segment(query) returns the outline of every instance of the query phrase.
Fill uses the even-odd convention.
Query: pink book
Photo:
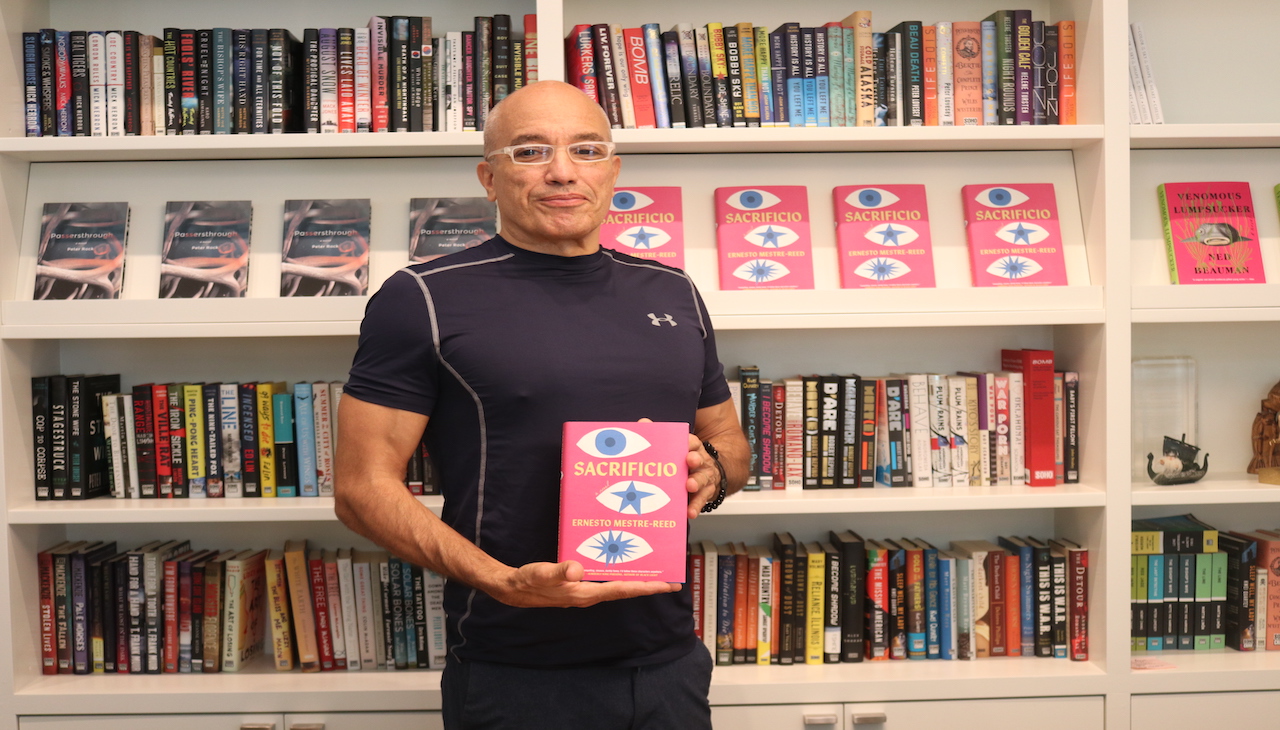
[[[684,583],[686,573],[688,424],[681,422],[565,422],[563,436],[559,547],[559,561],[575,560],[583,564],[585,580],[656,580]]]
[[[961,188],[974,286],[1034,286],[1067,285],[1063,243],[1059,227],[1055,193],[1052,183],[1029,183],[1013,185],[968,185]]]
[[[601,229],[601,245],[636,257],[650,259],[677,268],[684,268],[684,252],[681,187],[636,187],[616,189]]]
[[[1165,183],[1158,187],[1170,276],[1172,284],[1265,283],[1261,254],[1249,182],[1201,182],[1197,183]]]
[[[833,191],[842,288],[904,288],[935,287],[935,282],[925,185],[908,185],[860,186],[838,186]]]
[[[720,282],[721,290],[768,289],[812,289],[814,285],[812,255],[806,186],[765,186],[716,188],[715,196]]]

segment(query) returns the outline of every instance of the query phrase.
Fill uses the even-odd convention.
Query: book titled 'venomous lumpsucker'
[[[661,187],[633,187],[616,189],[601,229],[600,238],[602,245],[639,258],[651,259],[675,268],[684,268],[684,247],[681,188],[674,186]]]
[[[368,283],[370,217],[370,199],[332,199],[328,200],[289,200],[285,202],[281,274],[281,296],[362,296],[367,294]]]
[[[1166,183],[1158,186],[1158,192],[1171,284],[1266,283],[1249,182],[1193,182],[1189,183]]]
[[[95,203],[48,203],[44,204],[36,268],[33,299],[118,299],[122,288],[129,214],[128,203]]]
[[[810,289],[814,287],[812,252],[806,187],[802,186],[718,187],[715,192],[715,204],[720,290],[763,289]]]
[[[566,422],[563,429],[559,546],[559,561],[574,560],[582,564],[585,580],[655,580],[684,583],[686,566],[688,424],[681,422]]]
[[[252,201],[171,201],[166,204],[165,236],[162,254],[159,296],[165,298],[243,297],[247,288],[252,210]]]

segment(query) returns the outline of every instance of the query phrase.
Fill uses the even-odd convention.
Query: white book
[[[434,80],[436,92],[434,101],[434,125],[435,131],[450,131],[447,127],[448,122],[446,113],[448,74],[448,44],[446,38],[438,38],[433,40],[433,57],[436,61],[433,65]]]
[[[946,377],[939,374],[928,374],[928,385],[929,408],[928,415],[931,434],[931,450],[933,478],[935,486],[942,487],[952,486],[952,473],[950,459],[950,410],[947,398]]]
[[[953,34],[951,22],[937,22],[936,27],[937,65],[937,90],[938,126],[955,126],[954,98]]]
[[[119,413],[118,398],[117,394],[107,394],[102,396],[104,420],[103,425],[112,472],[111,493],[114,498],[125,498],[127,485],[126,476],[126,464],[121,450],[125,444],[120,437],[122,420]]]
[[[370,132],[372,127],[372,85],[371,40],[370,29],[366,27],[356,27],[354,31],[355,110],[356,132]]]
[[[946,380],[949,417],[949,434],[952,487],[966,487],[970,485],[968,432],[969,432],[969,410],[966,380],[963,376],[948,376]]]
[[[621,24],[610,24],[610,45],[612,49],[612,62],[619,99],[624,129],[636,129],[636,119],[629,70],[627,66],[627,54]]]
[[[334,437],[332,428],[331,395],[329,384],[324,382],[313,383],[313,419],[316,449],[316,463],[318,495],[322,497],[334,497]]]
[[[1133,99],[1136,103],[1138,109],[1139,123],[1144,124],[1151,124],[1152,120],[1143,77],[1132,31],[1129,35],[1129,73]]]
[[[128,480],[125,494],[128,498],[135,499],[141,498],[138,468],[136,456],[137,452],[137,447],[134,417],[133,398],[131,394],[123,394],[118,403],[118,408],[122,411],[125,439],[122,443],[123,448],[127,451],[128,470],[127,475]]]
[[[323,35],[319,41],[319,90],[320,132],[323,134],[339,132],[338,113],[338,94],[337,43],[335,35],[330,41]]]
[[[164,75],[164,51],[162,42],[157,42],[152,55],[152,115],[155,134],[162,136],[166,134],[166,117]]]
[[[242,472],[242,454],[239,411],[239,383],[221,383],[219,387],[219,418],[222,443],[222,456],[221,463],[223,474],[224,496],[228,498],[244,496]]]
[[[717,604],[718,574],[718,549],[715,542],[711,540],[703,540],[704,566],[703,570],[704,582],[702,594],[703,600],[702,614],[703,624],[703,641],[712,657],[716,656]]]
[[[360,659],[363,670],[373,670],[377,668],[377,654],[375,646],[377,635],[374,623],[377,619],[374,609],[374,590],[372,557],[366,553],[357,550],[352,552],[352,575],[354,590],[354,601]]]
[[[325,588],[329,618],[329,624],[335,668],[341,663],[345,667],[347,654],[346,649],[345,620],[343,614],[343,603],[340,587],[340,578],[337,566],[335,551],[326,549],[321,551],[325,581]]]
[[[360,645],[355,590],[354,573],[352,559],[352,552],[350,548],[338,548],[336,555],[343,635],[346,639],[345,646],[348,671],[358,671],[362,669],[362,653]]]
[[[1020,486],[1026,483],[1025,464],[1025,426],[1023,373],[1011,371],[1007,373],[1009,380],[1009,399],[1010,421],[1009,446],[1010,472],[1010,484]]]
[[[929,418],[930,409],[928,376],[924,374],[912,374],[905,376],[908,382],[906,407],[910,417],[909,452],[912,456],[911,465],[912,486],[926,488],[935,486],[932,463],[932,437]]]
[[[123,38],[121,33],[116,30],[105,33],[106,65],[106,126],[107,136],[124,136],[124,75]]]
[[[784,421],[785,490],[801,490],[803,486],[803,436],[804,430],[803,405],[804,399],[802,378],[789,378],[784,381],[785,402]],[[735,412],[741,412],[736,407]]]
[[[383,620],[383,616],[391,611],[391,606],[384,606],[382,599],[382,586],[388,584],[390,579],[389,574],[388,555],[383,552],[377,552],[373,562],[371,571],[374,612],[375,651],[376,665],[381,668],[394,669],[394,657],[387,656],[386,649],[387,638],[385,634],[386,626]]]
[[[222,670],[226,672],[239,672],[261,651],[265,625],[265,560],[268,550],[253,551],[246,550],[225,562],[224,571],[222,661]]]
[[[892,37],[886,36],[886,50],[888,58],[886,73],[888,80],[890,98],[889,102],[894,111],[894,117],[885,121],[890,126],[906,126],[905,118],[906,114],[902,81],[904,69],[906,65],[905,60],[902,33],[895,33]],[[890,41],[894,44],[891,48],[887,46]]]
[[[1138,106],[1136,93],[1134,88],[1132,75],[1128,79],[1128,98],[1129,120],[1130,124],[1141,124],[1141,115]]]
[[[463,116],[462,80],[463,64],[462,31],[451,31],[446,33],[448,44],[449,98],[449,131],[464,131]]]
[[[331,430],[333,441],[336,451],[336,446],[338,434],[338,426],[339,420],[338,416],[340,403],[343,394],[344,382],[337,381],[329,384],[330,395],[331,423]]]
[[[1164,124],[1163,114],[1150,57],[1141,23],[1131,23],[1131,30],[1132,39],[1138,61],[1152,124]]]
[[[447,649],[446,640],[445,617],[443,604],[445,580],[443,576],[428,569],[423,569],[426,604],[426,624],[427,638],[426,643],[430,669],[442,669],[445,663]]]
[[[107,69],[105,32],[93,31],[87,34],[87,47],[90,97],[90,122],[91,136],[107,136]]]
[[[1268,594],[1269,586],[1267,566],[1263,565],[1256,575],[1256,584],[1255,588],[1257,597],[1256,606],[1255,633],[1255,651],[1264,651],[1268,649],[1267,643],[1268,631]]]

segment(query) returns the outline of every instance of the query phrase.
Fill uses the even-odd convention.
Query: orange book
[[[1005,557],[1005,572],[1006,586],[1004,594],[1005,600],[1006,656],[1021,656],[1021,588],[1020,557],[1018,553],[1010,551]]]
[[[760,597],[759,565],[760,557],[754,546],[748,547],[743,543],[739,543],[739,547],[746,556],[748,570],[746,612],[746,663],[751,664],[757,663],[759,620],[759,612],[758,608]]]
[[[264,563],[266,586],[267,608],[269,612],[270,639],[272,651],[273,665],[277,671],[291,671],[294,665],[294,651],[290,623],[289,600],[283,550],[273,550],[268,553]]]
[[[732,543],[733,552],[732,558],[735,562],[733,641],[733,664],[746,663],[747,657],[749,616],[755,611],[748,611],[748,587],[749,583],[748,568],[748,557],[744,543]]]
[[[314,610],[312,606],[311,580],[308,565],[306,540],[298,541],[291,540],[286,542],[284,549],[284,560],[290,597],[292,602],[295,636],[298,655],[298,663],[303,672],[319,672],[321,668]]]
[[[1075,21],[1065,20],[1056,24],[1059,29],[1059,92],[1059,124],[1077,124],[1076,70],[1076,30]]]
[[[953,68],[955,96],[955,126],[983,125],[981,24],[976,21],[957,21],[952,23],[953,45]]]
[[[1259,530],[1251,532],[1240,533],[1241,537],[1255,541],[1258,545],[1257,556],[1255,563],[1259,571],[1267,571],[1267,585],[1266,606],[1260,607],[1259,616],[1265,611],[1266,625],[1257,627],[1257,635],[1261,636],[1263,648],[1268,651],[1280,651],[1280,533],[1273,530]]]
[[[924,104],[924,126],[938,126],[938,102],[936,26],[925,24],[922,29],[923,100]]]

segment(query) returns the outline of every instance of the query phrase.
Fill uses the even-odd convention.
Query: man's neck
[[[542,240],[534,240],[526,239],[518,235],[508,235],[508,231],[500,231],[500,235],[509,243],[517,247],[530,251],[543,254],[570,257],[582,256],[594,254],[600,249],[598,232],[598,228],[589,235],[582,239]]]

